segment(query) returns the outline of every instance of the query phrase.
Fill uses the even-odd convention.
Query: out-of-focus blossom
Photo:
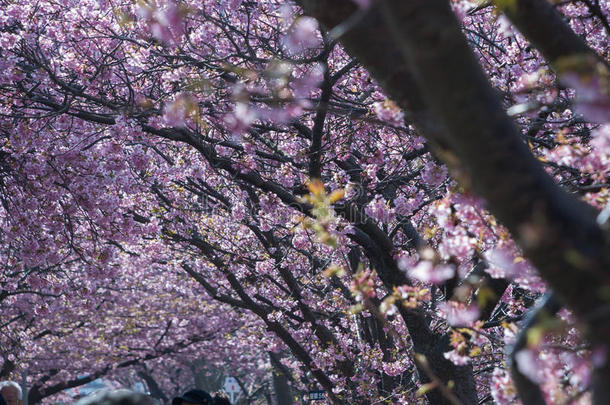
[[[440,303],[438,307],[440,311],[445,317],[451,326],[465,326],[477,320],[479,315],[479,308],[475,305],[467,305],[459,302],[451,301]]]
[[[350,289],[356,300],[360,302],[366,299],[372,298],[376,296],[375,288],[375,284],[373,278],[375,273],[368,270],[361,270],[356,273],[353,278],[350,287]]]
[[[185,94],[178,94],[172,102],[165,104],[163,111],[163,120],[166,125],[176,127],[182,127],[186,126],[186,119],[194,114],[198,113],[198,107],[197,100],[192,96]]]
[[[500,15],[497,20],[498,26],[498,32],[502,34],[507,37],[513,36],[516,32],[514,27],[507,17],[503,16],[505,15]]]
[[[544,378],[540,371],[542,369],[538,361],[537,355],[532,350],[528,349],[523,349],[515,354],[515,359],[517,363],[517,367],[519,371],[533,382],[539,384],[543,382]]]
[[[237,102],[234,111],[231,113],[226,115],[224,120],[227,128],[231,134],[235,137],[239,137],[250,128],[250,126],[255,119],[257,115],[247,104],[242,102]]]
[[[322,82],[324,74],[324,67],[320,64],[316,64],[318,65],[313,66],[310,70],[301,76],[293,79],[290,84],[294,98],[307,98],[311,97],[311,92],[318,89],[321,82]]]
[[[287,50],[293,54],[297,54],[306,50],[317,47],[321,44],[321,40],[318,28],[318,23],[316,19],[307,16],[303,16],[296,19],[290,28],[287,34],[282,41]]]
[[[427,260],[423,260],[413,268],[408,270],[407,272],[410,277],[426,283],[439,284],[454,277],[455,273],[455,268],[451,265],[440,264],[436,265]]]
[[[173,1],[169,1],[158,7],[154,7],[148,3],[140,2],[136,12],[138,17],[146,21],[149,27],[151,33],[157,40],[174,45],[180,42],[185,32],[185,25],[183,20],[184,14],[180,7]]]
[[[556,63],[556,69],[559,73],[559,77],[562,83],[576,91],[575,107],[576,111],[582,114],[588,120],[600,123],[605,123],[610,121],[610,73],[605,65],[593,57],[585,55],[576,55],[559,59]]]
[[[378,119],[396,126],[402,125],[404,121],[404,114],[402,111],[395,103],[388,99],[373,103],[373,110]]]
[[[486,252],[484,256],[489,266],[485,271],[494,278],[512,278],[517,272],[514,261],[514,256],[507,248],[496,248]]]
[[[601,80],[598,76],[584,77],[575,72],[570,72],[562,75],[561,79],[564,84],[575,89],[576,93],[575,107],[576,111],[580,113],[588,120],[600,123],[605,123],[610,121],[610,95],[604,87],[606,80]]]
[[[472,360],[469,356],[465,356],[460,354],[455,350],[451,350],[453,351],[446,352],[442,355],[447,359],[449,360],[454,364],[460,366],[462,366],[468,364]]]

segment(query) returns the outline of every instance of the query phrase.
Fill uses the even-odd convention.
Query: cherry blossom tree
[[[330,404],[608,403],[610,378],[608,312],[610,141],[609,4],[596,1],[499,0],[488,2],[429,0],[318,1],[240,0],[18,2],[0,0],[0,132],[0,172],[2,275],[0,282],[0,376],[14,376],[28,369],[32,404],[103,375],[125,382],[137,375],[164,400],[192,383],[192,377],[177,373],[197,358],[240,378],[249,403],[269,401],[272,373],[277,395],[323,389]]]

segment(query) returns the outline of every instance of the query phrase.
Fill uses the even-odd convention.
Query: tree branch
[[[494,2],[527,39],[541,52],[547,61],[554,64],[562,58],[578,55],[588,55],[601,62],[608,64],[588,46],[584,40],[573,31],[553,4],[546,0],[517,0],[513,2],[504,2],[495,0]]]
[[[510,352],[510,369],[514,384],[518,392],[519,397],[524,405],[538,405],[546,403],[544,396],[539,386],[531,380],[519,370],[516,354],[525,348],[527,344],[528,335],[533,327],[539,324],[549,317],[555,315],[561,307],[551,293],[547,293],[540,301],[536,308],[532,309],[521,325],[521,329]]]

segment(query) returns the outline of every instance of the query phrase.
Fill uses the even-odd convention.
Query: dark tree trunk
[[[289,381],[289,376],[286,374],[287,370],[283,367],[279,361],[278,355],[274,353],[269,353],[273,370],[273,377],[272,375],[273,388],[275,395],[275,405],[293,405],[293,396]]]

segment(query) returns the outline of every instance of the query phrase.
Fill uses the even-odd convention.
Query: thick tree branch
[[[392,28],[396,42],[411,65],[431,110],[450,132],[446,132],[455,156],[449,160],[458,161],[468,175],[467,180],[478,193],[487,199],[490,209],[512,232],[529,257],[558,294],[568,302],[581,316],[586,317],[605,304],[600,287],[610,284],[610,275],[607,270],[610,259],[608,238],[597,225],[591,208],[570,196],[553,183],[520,139],[519,130],[504,112],[499,99],[489,84],[460,31],[459,25],[447,2],[443,0],[420,0],[405,2],[392,0],[383,2],[387,24]],[[595,331],[610,335],[609,313],[589,322]],[[596,291],[583,297],[581,291]]]
[[[499,99],[473,55],[446,0],[381,1],[385,17],[379,18],[375,9],[340,39],[348,52],[359,59],[394,100],[408,112],[419,106],[411,115],[422,134],[433,142],[437,154],[449,164],[454,174],[462,183],[487,199],[490,209],[510,230],[527,255],[556,292],[589,324],[592,339],[602,342],[610,341],[610,311],[597,311],[607,305],[602,292],[610,285],[610,237],[596,225],[594,211],[559,188],[544,171],[521,140],[519,130],[506,114]],[[315,0],[300,0],[306,11],[329,26],[341,23],[354,11],[345,2],[339,1],[330,8]],[[439,149],[438,145],[447,145],[449,149]]]
[[[543,55],[548,62],[555,63],[564,57],[588,55],[599,61],[603,61],[586,43],[583,38],[577,35],[564,20],[558,10],[548,0],[517,0],[513,2],[497,1],[493,1],[519,30]]]
[[[321,97],[319,101],[316,115],[314,119],[314,124],[311,133],[312,137],[309,152],[309,178],[321,178],[322,141],[324,125],[328,109],[328,105],[332,92],[332,86],[333,86],[328,68],[324,72],[324,79],[321,86],[322,92]]]
[[[413,115],[422,134],[437,144],[448,143],[451,153],[436,149],[437,153],[448,162],[459,179],[488,200],[490,209],[512,232],[529,257],[562,298],[583,317],[604,306],[602,287],[609,285],[610,241],[597,225],[591,208],[571,197],[554,184],[520,139],[519,130],[504,112],[499,99],[473,55],[447,2],[443,0],[382,2],[386,11],[384,20],[378,16],[378,10],[371,10],[370,15],[340,39],[348,51],[358,58],[399,105],[407,110],[417,106],[419,112]],[[304,9],[328,25],[346,20],[352,10],[346,2],[339,1],[336,6],[324,8],[318,0],[303,1]],[[593,328],[610,336],[608,313],[591,321]],[[596,291],[583,297],[581,291]],[[437,123],[428,121],[431,116],[437,117]]]

